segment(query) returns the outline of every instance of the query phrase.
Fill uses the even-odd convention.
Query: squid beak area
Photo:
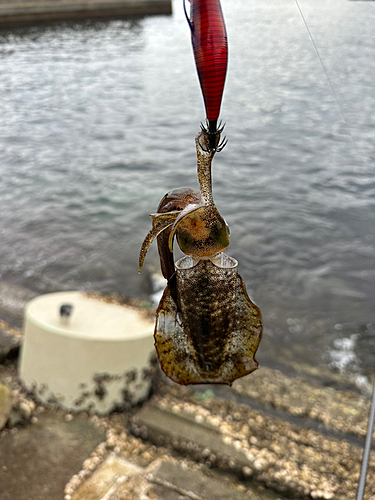
[[[203,127],[196,137],[196,144],[198,152],[201,154],[210,155],[208,156],[212,159],[215,153],[216,147],[220,140],[220,133],[211,133]]]
[[[201,124],[201,129],[200,133],[196,136],[196,143],[200,153],[208,153],[212,155],[211,160],[215,152],[220,152],[226,146],[227,140],[225,137],[221,142],[221,135],[225,125],[221,126],[221,124],[217,125],[217,121],[207,123],[205,125]]]

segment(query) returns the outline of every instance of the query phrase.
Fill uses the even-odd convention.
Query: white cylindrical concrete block
[[[150,361],[154,351],[153,332],[153,323],[146,319],[134,308],[107,302],[101,299],[90,297],[80,292],[59,292],[36,297],[27,304],[25,311],[25,334],[20,356],[19,375],[26,388],[32,391],[39,400],[45,403],[57,403],[62,407],[69,410],[86,410],[100,414],[104,414],[126,403],[134,404],[148,397],[151,381]],[[60,307],[67,305],[73,306],[69,317],[69,307]]]

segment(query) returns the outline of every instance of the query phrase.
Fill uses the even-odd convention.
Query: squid
[[[185,13],[191,32],[194,57],[205,106],[207,121],[207,132],[209,136],[211,148],[216,148],[215,138],[218,131],[222,131],[218,123],[227,69],[228,55],[228,46],[226,29],[221,7],[220,0],[190,0],[191,7],[189,17],[186,10],[186,5],[184,0],[184,7]],[[224,147],[226,142],[225,141],[216,149],[219,151]]]
[[[259,367],[255,356],[262,334],[263,326],[261,312],[248,296],[244,282],[237,270],[237,261],[225,253],[230,241],[229,227],[216,208],[212,194],[211,165],[217,146],[220,142],[220,131],[216,131],[212,147],[212,134],[203,126],[195,141],[196,145],[199,191],[188,188],[175,189],[164,196],[159,205],[157,213],[151,214],[152,226],[141,247],[139,259],[139,272],[141,272],[147,252],[156,237],[162,273],[168,282],[156,312],[156,323],[154,333],[155,345],[162,370],[173,381],[183,385],[209,383],[231,384],[235,380],[250,373]],[[173,256],[173,242],[175,237],[184,257],[175,263]]]

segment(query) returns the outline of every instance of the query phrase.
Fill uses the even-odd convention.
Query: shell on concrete
[[[10,389],[5,385],[4,384],[0,384],[0,430],[4,427],[10,415],[12,408],[12,397]]]

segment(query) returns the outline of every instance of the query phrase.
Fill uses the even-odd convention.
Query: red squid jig
[[[217,123],[220,111],[227,69],[228,53],[227,35],[221,7],[220,0],[190,0],[190,17],[187,15],[185,1],[184,2],[185,14],[191,30],[194,56],[201,88],[205,105],[208,129],[211,144],[216,150],[220,150],[216,143],[217,133],[223,131],[218,129]],[[225,145],[221,144],[221,149]]]

